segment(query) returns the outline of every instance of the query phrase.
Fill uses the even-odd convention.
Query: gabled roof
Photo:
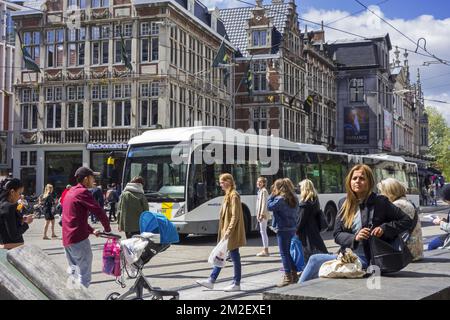
[[[240,7],[242,8],[220,9],[220,17],[223,22],[229,39],[233,46],[237,47],[244,56],[248,56],[247,45],[247,34],[246,30],[248,26],[247,24],[248,20],[251,16],[251,11],[256,7]],[[273,18],[273,23],[277,36],[273,38],[273,45],[280,41],[287,25],[290,5],[289,3],[282,3],[278,4],[264,5],[263,7],[266,11],[266,16]]]

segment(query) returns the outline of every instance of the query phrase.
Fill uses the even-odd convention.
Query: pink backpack
[[[108,239],[104,246],[103,251],[103,266],[102,270],[104,273],[118,277],[121,275],[120,254],[121,249],[119,244],[116,239]]]

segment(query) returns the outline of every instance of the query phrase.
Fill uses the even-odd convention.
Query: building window
[[[350,80],[350,101],[353,102],[359,102],[364,101],[364,79],[362,78],[355,78]]]
[[[257,31],[253,31],[252,34],[252,43],[253,47],[257,47],[266,46],[267,44],[267,31],[265,30],[261,30]]]
[[[69,103],[67,106],[67,124],[68,128],[82,128],[83,126],[83,104],[81,103]]]
[[[30,163],[30,166],[35,166],[37,163],[37,151],[30,151],[29,155],[30,161],[29,159]]]
[[[48,129],[52,129],[61,128],[61,105],[58,103],[47,103],[46,106],[46,128]]]
[[[267,67],[265,62],[261,62],[263,63],[254,63],[253,66],[253,71],[254,87],[254,91],[265,91],[267,90],[266,69]]]
[[[84,98],[84,86],[68,86],[67,89],[67,100],[71,101],[78,100],[83,100]]]
[[[144,127],[155,125],[158,123],[158,100],[156,99],[144,99],[140,100],[140,108],[141,120],[140,124],[143,128]]]
[[[130,126],[131,122],[131,103],[128,99],[124,101],[115,101],[114,104],[114,117],[115,121],[114,122],[115,126],[121,127],[126,126]]]
[[[85,45],[86,31],[84,27],[80,27],[79,29],[69,29],[68,32],[68,66],[84,66],[85,60]]]
[[[260,108],[258,107],[253,110],[253,126],[254,130],[258,133],[261,131],[259,130],[267,129],[267,112],[265,108]]]
[[[62,67],[63,65],[64,47],[63,43],[64,43],[64,29],[57,29],[55,30],[48,30],[47,33],[47,62],[46,66],[50,68],[53,67]]]
[[[86,0],[68,0],[68,7],[76,7],[80,9],[85,9],[86,7]]]
[[[108,85],[93,85],[91,88],[91,99],[94,100],[104,100],[108,99],[109,95]]]
[[[132,24],[126,24],[122,25],[115,25],[114,30],[115,42],[114,40],[115,50],[115,56],[114,63],[124,63],[122,56],[122,38],[125,45],[125,50],[128,57],[131,62],[132,52],[131,40],[132,34]]]
[[[109,7],[109,0],[92,0],[91,3],[91,8],[98,8]]]
[[[25,32],[23,36],[24,47],[25,49],[38,66],[40,65],[40,32]],[[25,64],[22,58],[22,69],[26,69]]]
[[[38,90],[34,89],[23,89],[21,93],[21,108],[22,130],[32,130],[37,129],[38,111],[37,104],[39,101],[39,94]]]
[[[96,128],[101,127],[107,127],[108,125],[108,106],[107,102],[93,102],[92,105],[92,127]]]
[[[91,40],[92,62],[93,65],[104,64],[108,64],[109,58],[109,47],[110,27],[108,24],[103,26],[93,26],[91,29]]]
[[[141,25],[140,37],[141,36],[140,42],[141,54],[141,59],[140,57],[141,62],[146,62],[157,61],[159,58],[159,25],[153,23],[147,22],[143,22]]]
[[[171,27],[170,32],[170,63],[174,65],[177,65],[178,61],[177,56],[178,58],[178,29],[175,27]]]
[[[21,166],[27,166],[28,164],[28,152],[23,152],[19,153],[21,154],[20,160],[21,162]]]
[[[48,87],[46,88],[45,89],[45,101],[47,102],[58,101],[62,101],[62,87]]]

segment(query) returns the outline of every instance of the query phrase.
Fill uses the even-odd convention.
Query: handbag
[[[345,252],[340,252],[336,259],[331,260],[323,263],[319,270],[319,277],[326,278],[360,278],[364,276],[366,272],[362,270],[362,264],[358,256],[354,254],[350,248],[346,248]]]
[[[298,236],[294,236],[291,240],[290,247],[290,254],[296,266],[297,272],[303,271],[303,270],[305,266],[304,258],[303,249],[302,243]]]
[[[374,236],[369,237],[369,243],[371,255],[371,264],[379,267],[381,273],[391,273],[399,271],[413,261],[413,257],[406,244],[418,221],[418,215],[416,210],[411,228],[405,232],[399,234],[392,241],[386,241]],[[374,209],[372,208],[370,212],[369,225],[373,224],[372,223]]]
[[[103,251],[103,265],[102,270],[104,273],[118,277],[121,275],[120,254],[121,249],[119,244],[116,239],[108,239],[104,246]]]
[[[228,239],[222,239],[213,249],[208,259],[208,262],[214,266],[221,268],[225,266],[226,262],[227,252],[228,243]]]

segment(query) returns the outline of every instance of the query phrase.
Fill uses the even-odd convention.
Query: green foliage
[[[430,154],[436,158],[436,162],[434,164],[435,167],[442,171],[447,181],[450,179],[450,128],[442,114],[434,107],[427,107],[426,112],[428,116],[429,122],[429,140]]]

